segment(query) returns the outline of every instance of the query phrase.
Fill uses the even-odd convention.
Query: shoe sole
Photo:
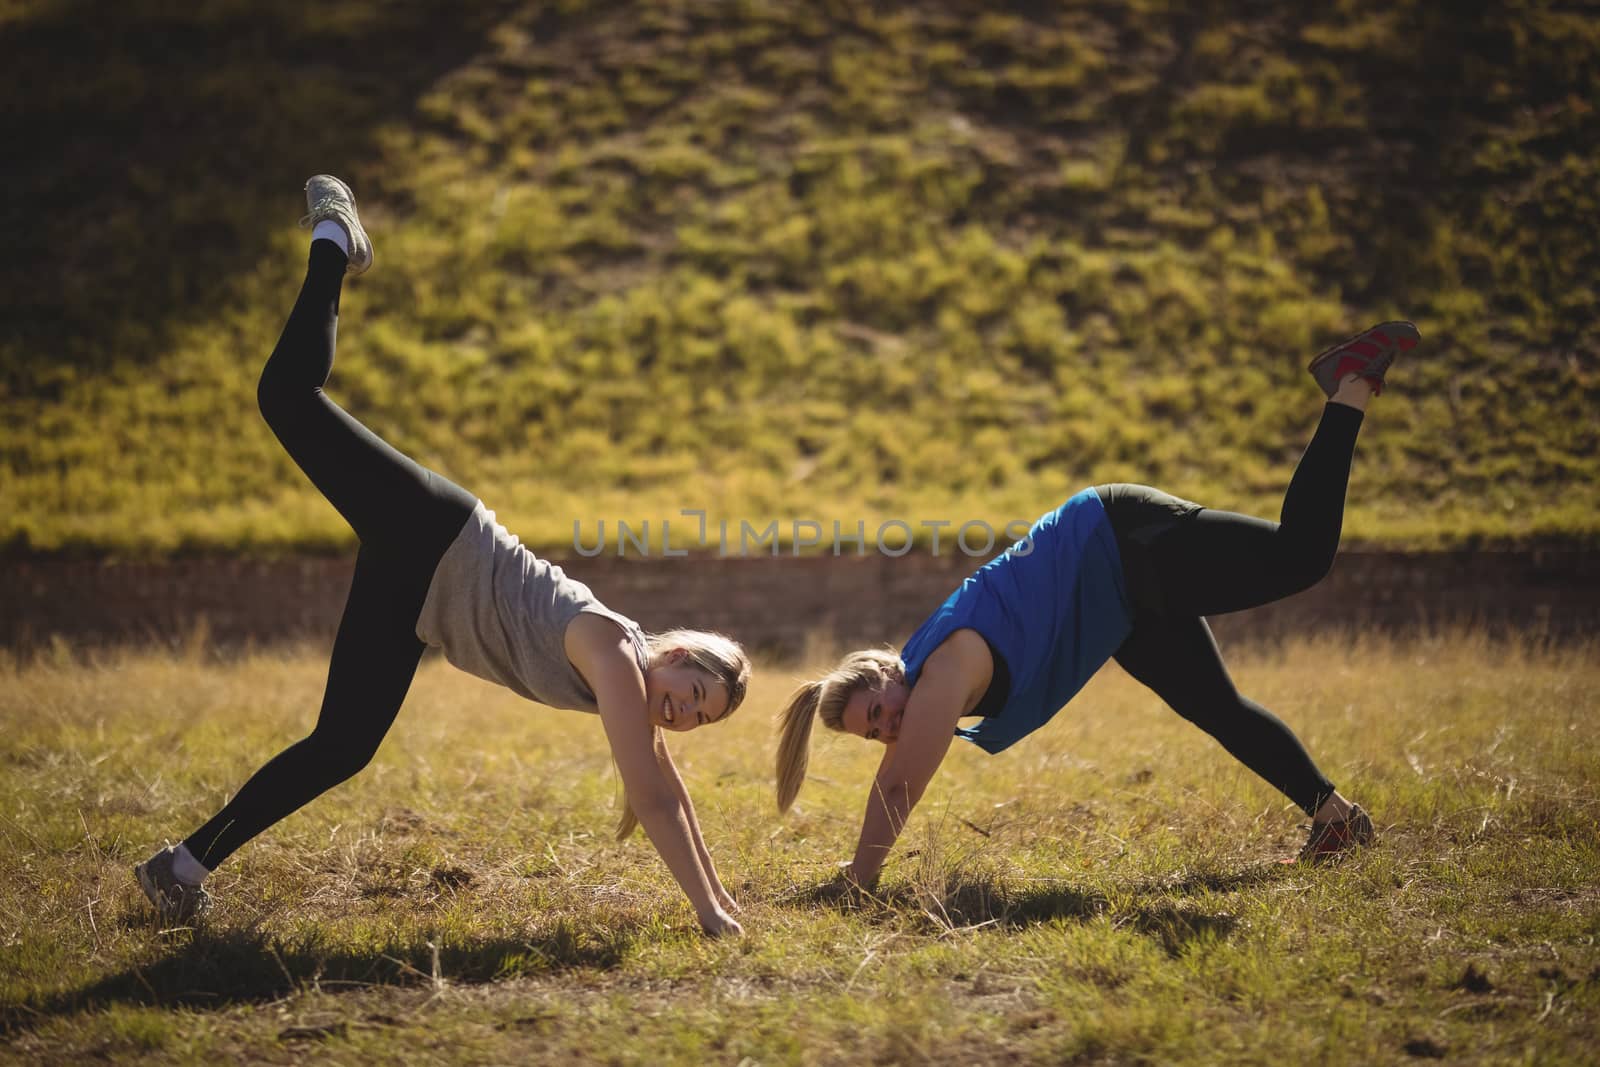
[[[1392,320],[1369,327],[1336,344],[1325,349],[1310,361],[1307,368],[1319,385],[1330,398],[1337,389],[1337,382],[1331,391],[1317,376],[1318,368],[1325,362],[1375,333],[1383,331],[1389,342],[1383,346],[1398,349],[1401,353],[1415,348],[1421,339],[1420,332],[1414,324],[1406,320]]]

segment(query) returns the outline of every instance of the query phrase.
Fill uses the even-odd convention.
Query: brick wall
[[[115,563],[51,559],[0,561],[0,646],[27,652],[58,634],[77,644],[144,642],[180,645],[202,625],[211,641],[224,646],[298,639],[331,640],[348,587],[352,558],[291,558],[279,560],[184,560],[153,563]],[[564,560],[573,575],[589,583],[606,603],[653,630],[682,625],[724,630],[760,652],[794,656],[818,639],[845,644],[899,643],[976,564],[970,557],[913,553],[905,557],[603,559]],[[1467,622],[1565,637],[1600,633],[1600,560],[1595,553],[1570,550],[1428,554],[1351,551],[1341,555],[1331,575],[1314,589],[1277,604],[1212,620],[1221,638],[1269,637],[1317,627],[1367,625],[1393,629]]]

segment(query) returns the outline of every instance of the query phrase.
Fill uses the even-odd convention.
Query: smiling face
[[[881,689],[862,688],[853,693],[845,704],[841,724],[844,731],[866,739],[888,744],[898,739],[910,690],[903,682],[890,682]]]
[[[645,673],[647,704],[651,723],[669,731],[684,732],[720,720],[728,714],[730,701],[727,687],[717,678],[689,662],[688,654],[669,652]]]

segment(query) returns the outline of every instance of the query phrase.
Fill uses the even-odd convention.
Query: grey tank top
[[[416,627],[417,637],[430,646],[441,647],[448,661],[464,671],[505,686],[529,699],[552,707],[597,712],[595,696],[565,654],[564,635],[568,624],[581,613],[597,614],[615,622],[631,640],[641,673],[649,666],[644,636],[636,622],[604,607],[585,584],[568,577],[560,567],[534,555],[489,512],[480,500],[435,569]]]

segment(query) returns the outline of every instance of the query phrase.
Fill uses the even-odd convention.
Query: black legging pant
[[[258,770],[220,812],[184,841],[200,863],[214,869],[246,841],[366,766],[398,713],[424,648],[414,631],[435,567],[477,503],[471,494],[399,453],[330,400],[322,390],[333,365],[339,296],[347,259],[333,242],[313,241],[305,283],[259,382],[258,399],[264,418],[292,458],[354,530],[360,541],[351,587],[333,647],[323,702],[315,729]]]
[[[1329,403],[1290,483],[1278,523],[1201,507],[1144,486],[1114,485],[1098,487],[1117,536],[1134,615],[1133,630],[1114,656],[1120,665],[1183,716],[1213,736],[1230,753],[1312,815],[1335,790],[1288,726],[1266,709],[1240,694],[1232,682],[1204,616],[1241,610],[1281,599],[1314,585],[1330,570],[1339,542],[1348,477],[1363,413],[1345,405]]]

